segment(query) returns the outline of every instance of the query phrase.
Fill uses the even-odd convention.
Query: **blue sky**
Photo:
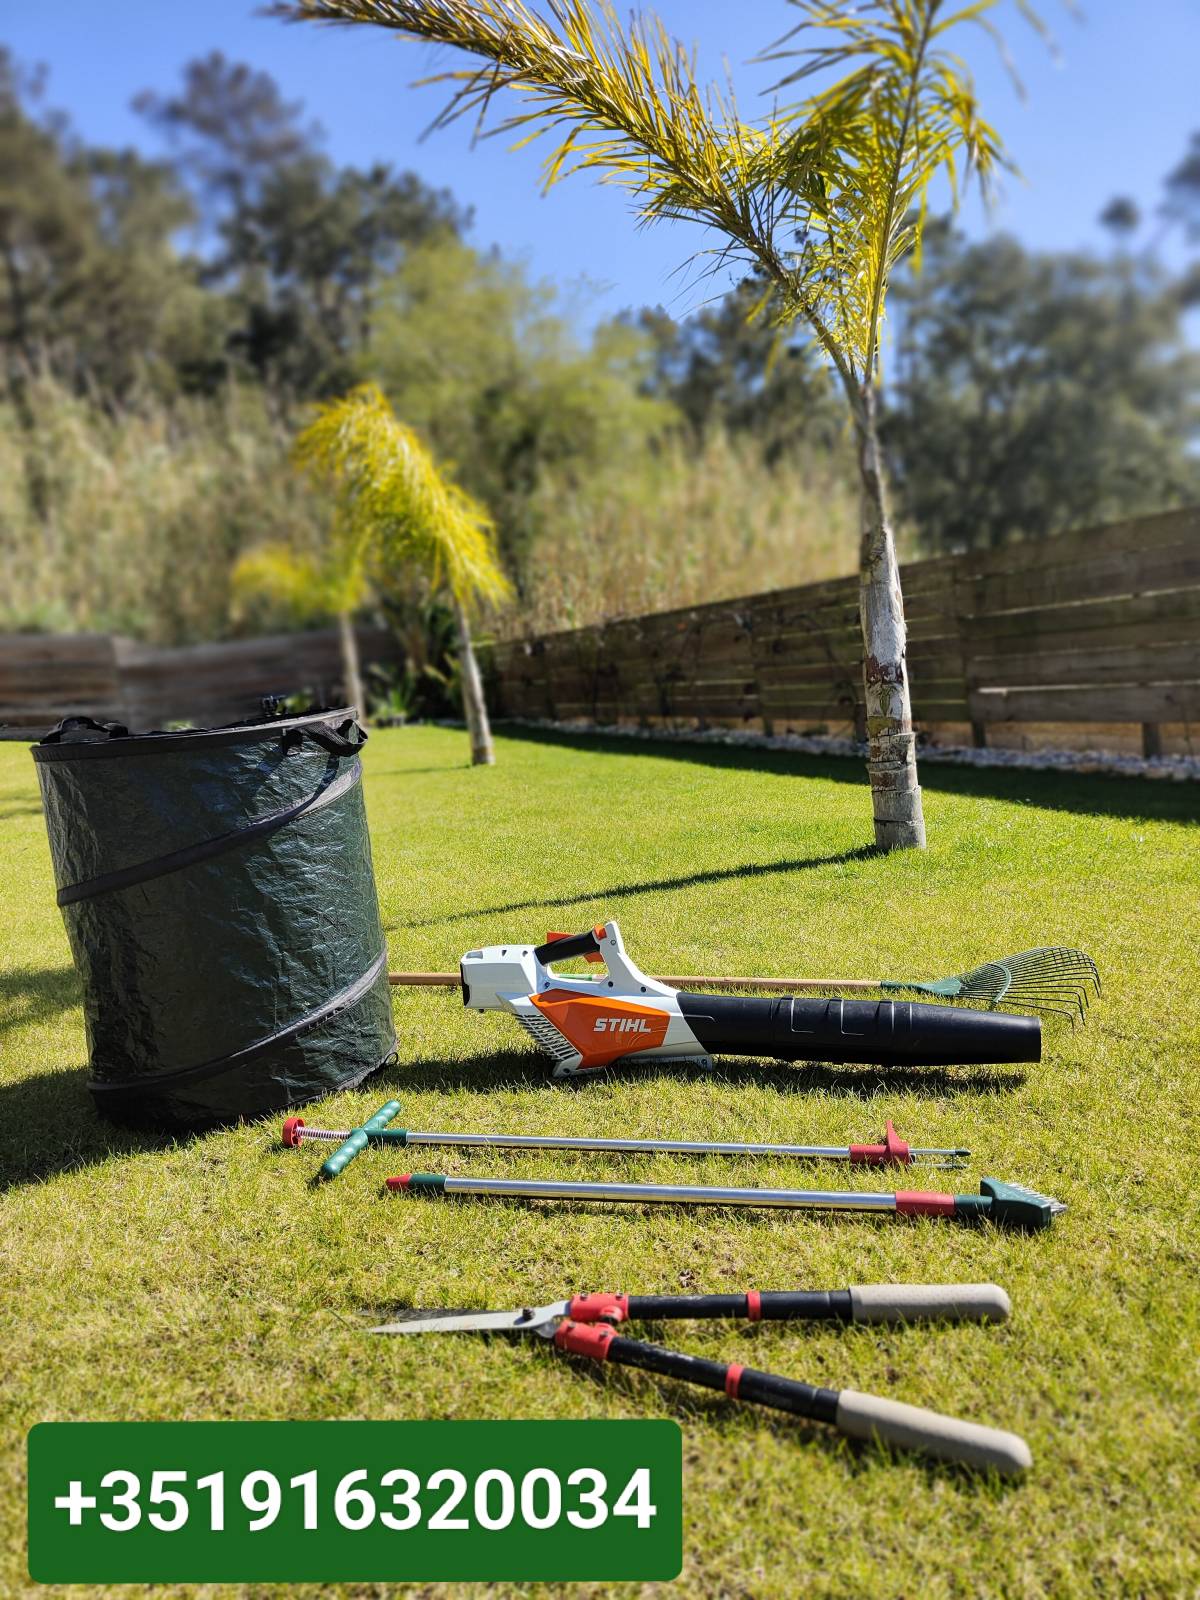
[[[709,290],[690,288],[673,270],[697,248],[700,236],[680,223],[639,231],[618,194],[579,177],[541,197],[536,151],[511,152],[500,138],[472,148],[465,126],[419,140],[445,91],[411,88],[412,81],[451,59],[372,29],[289,27],[257,15],[253,0],[45,0],[35,5],[0,2],[0,38],[20,59],[49,67],[51,102],[66,109],[89,141],[145,144],[146,132],[128,106],[137,90],[172,88],[186,59],[214,48],[266,70],[324,126],[333,158],[363,165],[378,157],[417,171],[431,184],[448,186],[476,212],[475,242],[523,259],[534,273],[567,284],[586,279],[595,287],[594,314],[660,301],[677,316],[695,307]],[[1059,0],[1042,0],[1060,46],[1057,62],[1011,10],[1007,29],[1028,95],[1020,100],[985,38],[969,51],[984,103],[1022,170],[1023,181],[1009,180],[991,223],[973,200],[963,218],[972,233],[1001,225],[1034,247],[1071,248],[1101,243],[1096,216],[1113,193],[1127,192],[1153,203],[1163,175],[1180,159],[1190,132],[1200,126],[1195,67],[1200,57],[1200,0],[1081,0],[1083,20],[1075,20]],[[744,118],[752,118],[775,69],[748,63],[797,16],[782,0],[661,0],[656,8],[674,33],[698,47],[702,74],[719,76],[728,58]]]

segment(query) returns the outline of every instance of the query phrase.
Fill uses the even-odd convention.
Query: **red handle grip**
[[[567,1316],[579,1323],[617,1323],[627,1321],[629,1314],[629,1296],[609,1293],[586,1293],[574,1296],[570,1301]]]
[[[609,1348],[616,1337],[611,1327],[603,1324],[583,1325],[565,1319],[557,1328],[554,1337],[555,1346],[570,1353],[602,1361],[608,1358]]]
[[[881,1165],[891,1163],[910,1164],[912,1160],[911,1150],[908,1143],[899,1138],[890,1119],[886,1124],[884,1142],[880,1144],[851,1145],[849,1149],[851,1163]]]

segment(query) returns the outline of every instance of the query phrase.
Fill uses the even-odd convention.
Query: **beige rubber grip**
[[[1007,1293],[996,1284],[912,1285],[871,1285],[850,1288],[853,1322],[858,1323],[893,1323],[915,1321],[951,1321],[1002,1322],[1008,1318],[1012,1307]]]
[[[1029,1468],[1033,1459],[1025,1441],[1013,1433],[955,1419],[932,1411],[849,1390],[839,1392],[836,1422],[842,1433],[862,1440],[879,1440],[893,1446],[1011,1476],[1019,1475]]]

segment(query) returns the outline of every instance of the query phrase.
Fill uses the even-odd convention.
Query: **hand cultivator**
[[[840,1146],[726,1142],[438,1132],[419,1132],[387,1125],[400,1109],[399,1102],[389,1101],[360,1129],[328,1130],[308,1127],[300,1116],[289,1117],[283,1124],[282,1142],[290,1148],[310,1141],[345,1145],[361,1132],[366,1135],[330,1173],[321,1168],[322,1176],[333,1177],[367,1144],[386,1147],[429,1146],[526,1150],[570,1150],[614,1154],[636,1153],[701,1155],[768,1156],[874,1165],[923,1163],[939,1157],[935,1164],[947,1168],[964,1166],[971,1152],[963,1149],[914,1148],[899,1138],[890,1120],[881,1143]]]
[[[824,978],[781,978],[698,975],[664,976],[655,981],[674,989],[749,988],[766,992],[793,993],[828,991],[903,993],[918,993],[940,1000],[964,1000],[990,1009],[1002,1006],[1022,1010],[1039,1010],[1085,1020],[1091,992],[1100,994],[1100,981],[1095,962],[1085,952],[1065,947],[1038,947],[991,961],[962,974],[927,981],[911,980]],[[389,972],[389,982],[394,986],[429,987],[462,987],[462,973],[420,972]],[[560,939],[562,935],[548,935],[548,943]]]
[[[985,1177],[978,1195],[911,1191],[872,1193],[844,1190],[805,1190],[738,1188],[713,1186],[460,1177],[430,1173],[413,1173],[385,1179],[387,1189],[406,1194],[417,1193],[642,1204],[667,1203],[800,1209],[944,1218],[973,1223],[989,1222],[1009,1230],[1038,1231],[1049,1227],[1055,1216],[1066,1209],[1065,1204],[1023,1186]]]
[[[869,1286],[829,1292],[751,1292],[736,1295],[658,1296],[587,1294],[536,1309],[473,1313],[413,1311],[408,1317],[371,1330],[383,1334],[465,1331],[535,1335],[562,1353],[634,1367],[722,1392],[729,1397],[827,1423],[849,1437],[878,1442],[1006,1475],[1019,1475],[1032,1464],[1028,1445],[1017,1435],[856,1391],[821,1388],[733,1363],[722,1363],[650,1345],[616,1334],[611,1326],[632,1319],[745,1317],[749,1320],[834,1320],[843,1322],[952,1321],[1002,1321],[1009,1313],[1008,1297],[996,1285]]]
[[[623,1060],[674,1060],[709,1065],[713,1054],[751,1055],[776,1059],[911,1066],[1038,1061],[1042,1031],[1036,1018],[892,1001],[765,999],[690,994],[644,975],[628,958],[615,921],[585,933],[551,940],[541,946],[498,945],[465,953],[460,966],[464,1005],[473,1010],[507,1010],[555,1062],[554,1077],[584,1074]],[[604,961],[607,977],[562,976],[550,964],[580,956]]]

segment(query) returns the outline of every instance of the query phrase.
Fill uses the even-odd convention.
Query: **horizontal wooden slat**
[[[972,655],[967,672],[973,688],[1049,685],[1062,686],[1117,683],[1129,685],[1200,679],[1200,650],[1195,643],[1179,644],[1147,644],[1071,650],[1043,650],[1016,657]]]
[[[1073,722],[1096,723],[1194,721],[1200,717],[1200,682],[1176,685],[1123,685],[1092,688],[1040,687],[980,691],[969,694],[970,718],[987,722],[1013,721],[1028,722]]]
[[[987,615],[1042,606],[1076,603],[1088,599],[1117,598],[1200,587],[1200,540],[1186,545],[1175,545],[1144,552],[1112,552],[1078,565],[1045,564],[1021,573],[1009,573],[979,580],[977,584],[960,586],[960,612],[965,615]]]
[[[1108,645],[1126,647],[1146,642],[1200,641],[1200,587],[1189,590],[1041,608],[971,619],[968,644],[969,653],[999,654],[1005,652],[1020,655],[1036,649],[1093,648]]]

